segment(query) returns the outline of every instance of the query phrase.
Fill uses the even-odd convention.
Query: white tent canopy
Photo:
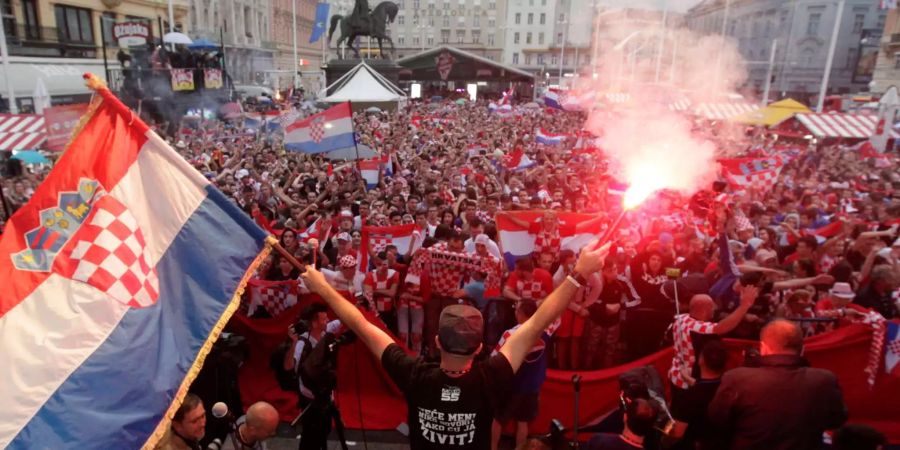
[[[349,101],[362,103],[389,102],[398,102],[406,99],[406,93],[372,68],[363,61],[319,93],[319,98],[326,102],[335,103]]]

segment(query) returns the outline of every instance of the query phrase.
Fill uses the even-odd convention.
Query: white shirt
[[[361,295],[363,291],[362,287],[364,282],[365,274],[361,272],[357,271],[352,280],[347,280],[340,271],[334,271],[323,268],[321,271],[330,285],[337,291],[348,291],[352,296]]]
[[[295,372],[299,372],[300,359],[306,343],[303,339],[299,339],[295,345],[293,354],[295,363]],[[326,326],[325,333],[330,333],[334,334],[338,332],[341,326],[341,322],[338,320],[332,320]],[[301,394],[310,399],[314,398],[314,394],[304,386],[302,378],[298,377],[299,383],[299,387]],[[313,348],[318,344],[318,340],[310,336],[308,332],[299,335],[309,341]]]

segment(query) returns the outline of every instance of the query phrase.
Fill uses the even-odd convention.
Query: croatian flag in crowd
[[[0,371],[0,400],[5,407],[0,427],[0,449],[128,448],[153,447],[159,440],[221,329],[239,305],[239,293],[250,269],[264,256],[266,234],[107,89],[97,90],[98,107],[29,202],[13,215],[0,239],[0,343],[4,369]]]
[[[355,141],[350,103],[345,102],[302,120],[297,121],[285,127],[285,149],[313,154],[325,152],[355,146]]]
[[[562,110],[564,109],[562,105],[561,100],[562,95],[558,90],[554,89],[548,89],[544,94],[544,102],[545,106],[556,109]]]
[[[538,128],[536,132],[536,142],[544,145],[553,146],[562,144],[566,137],[566,135],[562,134],[555,134],[547,131],[542,128]]]
[[[360,173],[366,184],[366,189],[372,189],[378,186],[380,177],[380,173],[382,165],[382,160],[371,159],[369,160],[365,160],[359,161],[358,165]]]
[[[517,147],[507,158],[506,163],[506,168],[513,171],[520,171],[531,167],[535,165],[535,162],[533,161],[526,155],[521,147]]]
[[[891,322],[887,322],[886,327],[885,364],[885,372],[894,376],[900,377],[900,323],[895,321]]]
[[[521,227],[512,222],[506,215],[497,215],[497,226],[501,247],[509,267],[514,267],[515,260],[531,254],[534,250],[536,231],[541,224],[543,213],[539,211],[518,211],[507,213],[532,224],[533,229],[529,230]],[[574,213],[562,212],[558,214],[561,249],[568,249],[577,253],[580,249],[592,241],[602,230],[602,226],[598,224],[592,228],[581,233],[576,233],[575,227],[580,223],[588,221],[595,218],[589,215]]]
[[[770,157],[766,158],[742,158],[718,159],[723,174],[729,183],[738,188],[745,188],[753,186],[757,186],[771,188],[774,184],[784,165],[784,161],[779,157]]]
[[[415,224],[407,224],[405,225],[380,227],[364,226],[361,232],[360,267],[367,268],[369,263],[369,249],[376,254],[384,250],[389,245],[397,246],[398,254],[402,256],[411,256],[414,252],[420,248],[424,240],[425,234],[422,230],[419,230]]]

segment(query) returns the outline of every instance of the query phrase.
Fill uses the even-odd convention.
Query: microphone
[[[220,401],[215,403],[212,408],[211,412],[214,417],[218,419],[226,419],[230,421],[234,420],[233,416],[229,410],[228,406],[223,402]]]

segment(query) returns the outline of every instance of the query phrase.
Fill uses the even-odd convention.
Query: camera
[[[309,331],[309,325],[307,321],[302,319],[298,319],[291,327],[293,333],[299,336],[300,335]]]

